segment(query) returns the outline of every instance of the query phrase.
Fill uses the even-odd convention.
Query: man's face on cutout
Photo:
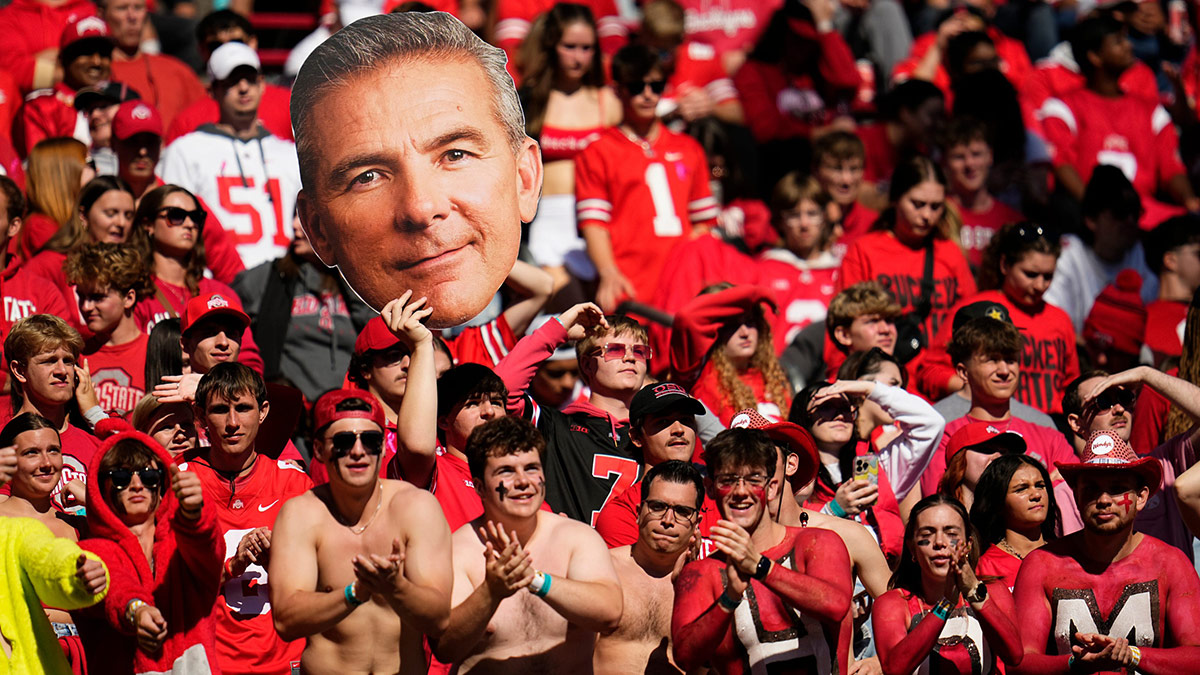
[[[518,252],[522,222],[533,219],[542,182],[542,165],[536,143],[525,137],[515,153],[495,108],[492,85],[479,63],[467,57],[394,58],[320,97],[306,133],[314,140],[300,162],[307,169],[298,207],[316,254],[328,265],[337,265],[353,289],[376,310],[411,288],[435,310],[427,324],[433,329],[461,324],[482,311],[509,274]]]

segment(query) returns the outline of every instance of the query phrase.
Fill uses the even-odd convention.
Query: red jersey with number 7
[[[207,123],[195,131],[180,137],[164,149],[157,171],[163,182],[184,187],[199,197],[214,214],[228,234],[247,269],[280,257],[286,252],[293,236],[292,224],[300,181],[298,161],[294,144],[272,135],[261,127],[259,135],[249,139],[236,138]]]
[[[305,644],[304,640],[285,642],[276,633],[270,611],[268,576],[264,565],[255,563],[248,566],[241,576],[231,579],[224,576],[215,607],[218,662],[224,674],[291,675],[291,662],[299,660]],[[313,484],[307,474],[289,462],[259,455],[250,473],[232,482],[216,472],[206,459],[208,448],[203,448],[204,454],[188,453],[179,464],[180,469],[194,471],[201,481],[205,502],[216,506],[220,530],[225,543],[224,560],[233,557],[242,538],[252,530],[262,527],[272,528],[279,510],[286,501],[312,488]]]
[[[714,223],[720,209],[710,190],[708,164],[703,149],[689,136],[672,132],[660,125],[655,139],[651,142],[629,136],[619,127],[610,128],[575,158],[577,220],[580,227],[602,227],[609,231],[614,258],[618,268],[636,289],[636,300],[647,303],[654,297],[667,256],[676,245],[690,237],[694,226]]]

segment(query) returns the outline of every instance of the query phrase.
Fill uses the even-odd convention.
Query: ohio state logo
[[[102,35],[107,35],[107,26],[105,21],[95,16],[89,16],[78,21],[75,26],[77,36],[82,37],[89,33],[98,33]]]
[[[139,104],[134,107],[130,114],[134,119],[141,120],[148,120],[152,115],[150,108],[143,104]]]
[[[229,302],[219,295],[214,295],[207,303],[207,308],[212,309],[228,307],[229,306]]]

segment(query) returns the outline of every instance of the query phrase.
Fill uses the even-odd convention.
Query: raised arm
[[[1143,383],[1151,387],[1165,398],[1173,405],[1179,407],[1194,421],[1200,421],[1200,387],[1180,378],[1171,376],[1159,370],[1146,366],[1140,366],[1114,374],[1104,379],[1094,387],[1089,397],[1083,402],[1084,406],[1109,387]],[[1200,425],[1193,429],[1192,442],[1200,440]]]
[[[672,329],[670,352],[671,369],[683,386],[690,387],[698,375],[707,354],[724,324],[741,316],[762,302],[774,310],[774,303],[768,290],[752,285],[741,285],[714,293],[702,295],[692,299],[676,313]]]
[[[519,297],[503,311],[503,315],[515,335],[523,335],[534,318],[539,314],[554,291],[554,279],[548,271],[517,259],[504,284]]]
[[[589,630],[605,633],[615,630],[619,624],[623,608],[623,599],[620,583],[603,540],[589,527],[572,521],[558,524],[559,528],[568,528],[569,537],[561,537],[559,545],[572,547],[566,578],[555,576],[549,581],[551,589],[542,597],[546,603],[571,623]],[[541,519],[560,518],[552,515],[539,514]]]
[[[868,398],[879,404],[901,429],[901,434],[881,450],[879,456],[898,500],[902,500],[919,482],[940,442],[945,426],[945,419],[927,402],[901,388],[876,383]]]
[[[510,413],[520,413],[524,406],[524,394],[539,365],[567,340],[582,338],[586,331],[598,326],[608,326],[599,307],[592,303],[581,303],[570,308],[553,320],[547,321],[535,332],[521,339],[497,365],[494,372],[502,378],[509,393],[508,408]]]
[[[425,298],[411,300],[413,291],[407,291],[401,297],[388,303],[381,312],[381,318],[397,338],[411,350],[410,363],[407,373],[406,393],[397,412],[397,451],[395,459],[404,479],[418,487],[427,488],[430,484],[436,461],[437,380],[433,334],[421,321],[434,311],[424,306]]]
[[[312,527],[314,498],[305,495],[284,503],[275,521],[272,537],[273,552],[268,569],[270,598],[275,629],[284,640],[294,640],[321,633],[335,626],[354,611],[355,607],[347,601],[345,588],[330,588],[318,591],[318,566],[315,535]]]

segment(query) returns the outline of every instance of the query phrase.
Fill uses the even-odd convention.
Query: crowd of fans
[[[1200,467],[1200,235],[1197,8],[1181,1],[755,0],[324,2],[320,25],[269,79],[252,22],[229,8],[198,16],[193,2],[13,0],[0,10],[0,324],[4,367],[0,373],[0,673],[648,672],[971,673],[1189,673],[1200,660]],[[301,96],[301,83],[330,36],[389,25],[366,15],[437,12],[420,27],[461,21],[508,64],[487,102],[498,130],[509,76],[540,154],[538,211],[521,228],[521,254],[487,310],[459,327],[431,330],[432,300],[411,289],[375,311],[322,256],[331,249],[375,264],[380,228],[426,229],[411,215],[441,197],[408,194],[335,247],[293,133],[291,78],[299,105],[328,106],[330,94]],[[489,68],[478,55],[432,43],[396,63],[472,76]],[[349,168],[345,191],[367,189],[388,170]],[[439,162],[472,161],[472,152],[451,148]]]

